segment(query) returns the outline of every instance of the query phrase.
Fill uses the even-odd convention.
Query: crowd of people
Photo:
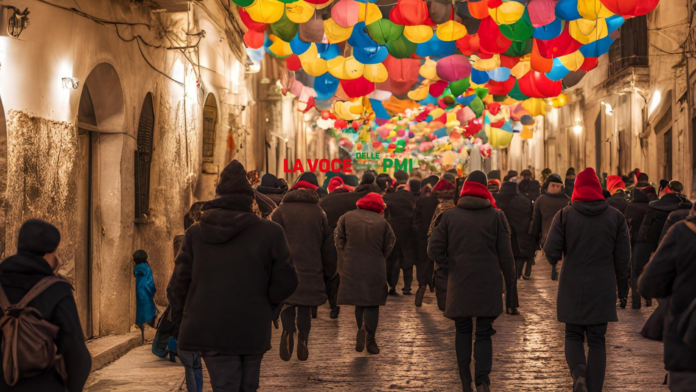
[[[311,322],[319,308],[328,302],[331,319],[338,319],[342,307],[354,307],[356,351],[379,355],[378,332],[380,307],[387,305],[389,296],[412,295],[415,282],[414,307],[421,307],[428,292],[434,292],[438,308],[454,323],[457,360],[463,391],[491,391],[494,321],[503,313],[519,315],[518,282],[531,278],[535,263],[547,261],[552,266],[550,279],[558,281],[557,319],[565,325],[565,353],[575,392],[601,392],[606,366],[606,336],[608,323],[618,321],[618,308],[632,307],[651,306],[654,298],[659,305],[642,330],[644,337],[665,341],[665,362],[671,391],[687,391],[696,381],[696,320],[696,284],[696,216],[680,182],[661,180],[656,187],[638,168],[626,176],[599,177],[591,167],[578,173],[570,167],[564,178],[545,168],[538,182],[531,170],[485,173],[478,170],[463,176],[453,169],[439,175],[398,171],[392,175],[368,170],[360,176],[331,173],[321,185],[315,173],[303,173],[292,185],[272,175],[249,172],[235,159],[221,173],[213,200],[195,203],[184,219],[185,234],[174,238],[175,267],[167,288],[168,308],[159,319],[152,352],[159,356],[178,355],[186,368],[187,390],[200,392],[202,385],[201,360],[206,364],[214,391],[255,391],[259,387],[262,358],[271,348],[272,327],[283,328],[276,348],[283,361],[311,359]],[[0,377],[0,390],[81,390],[90,369],[75,304],[66,284],[58,282],[29,302],[59,328],[55,350],[66,363],[24,378]],[[0,263],[0,300],[5,311],[2,324],[19,320],[11,308],[56,268],[59,232],[47,222],[28,221],[19,233],[18,254]],[[155,324],[154,285],[146,253],[138,249],[133,256],[138,302],[137,325]],[[12,369],[3,361],[2,372]],[[473,355],[475,372],[470,370]]]

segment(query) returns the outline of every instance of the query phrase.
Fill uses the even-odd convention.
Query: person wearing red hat
[[[358,330],[356,341],[356,351],[361,352],[366,348],[370,354],[379,354],[380,350],[376,342],[375,336],[379,318],[379,307],[386,304],[388,288],[387,283],[387,260],[394,246],[396,239],[391,227],[384,218],[385,204],[381,194],[370,192],[356,202],[357,209],[346,213],[339,219],[335,230],[334,239],[338,255],[338,268],[340,279],[337,300],[338,305],[348,305],[355,306],[355,314]]]
[[[560,211],[555,217],[544,248],[547,259],[553,266],[563,259],[559,282],[557,305],[558,320],[565,324],[565,347],[566,359],[573,378],[573,391],[598,392],[602,390],[606,365],[605,336],[609,322],[618,322],[616,306],[617,293],[624,304],[628,293],[628,285],[630,254],[630,239],[626,219],[622,213],[608,205],[602,194],[602,188],[594,169],[588,168],[579,173],[575,181],[571,204]],[[586,358],[584,344],[586,335],[590,352]]]
[[[624,214],[628,205],[628,197],[625,191],[626,190],[626,186],[620,175],[611,175],[607,177],[607,189],[612,196],[606,199],[608,204]]]
[[[514,259],[510,239],[510,229],[504,214],[497,208],[495,200],[487,188],[488,181],[484,172],[474,171],[465,180],[457,206],[444,212],[431,234],[428,246],[428,255],[440,268],[448,270],[448,281],[444,316],[455,321],[456,333],[455,343],[460,376],[464,391],[473,391],[472,382],[476,383],[476,390],[480,392],[490,391],[490,374],[492,370],[492,336],[496,333],[492,324],[505,308],[510,314],[517,314],[517,297]],[[475,341],[473,349],[475,361],[475,380],[470,370],[474,324],[473,318],[476,324]],[[505,288],[507,304],[503,305],[502,294]]]

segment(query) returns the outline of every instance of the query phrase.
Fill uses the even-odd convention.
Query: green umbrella
[[[468,77],[452,82],[448,85],[450,90],[454,96],[458,96],[462,95],[465,91],[467,91],[470,86],[470,79],[471,78]]]
[[[403,35],[396,40],[386,44],[387,49],[392,56],[399,59],[404,59],[409,57],[416,52],[417,44],[410,41]]]
[[[394,41],[403,35],[404,26],[395,24],[388,19],[382,18],[373,23],[370,24],[366,27],[371,38],[377,43],[383,45]]]
[[[524,14],[518,21],[513,24],[507,25],[503,24],[499,26],[500,32],[507,38],[515,42],[522,42],[526,41],[532,37],[534,29],[531,23],[528,12],[525,10]]]
[[[270,24],[270,29],[271,33],[282,39],[284,42],[289,42],[297,35],[298,31],[298,24],[294,23],[287,16],[286,10],[281,18],[281,19],[274,23]]]

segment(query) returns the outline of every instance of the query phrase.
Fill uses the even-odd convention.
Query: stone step
[[[96,371],[113,362],[126,354],[133,349],[143,344],[141,333],[140,330],[120,335],[111,335],[92,339],[87,342],[87,347],[92,356],[92,372]],[[151,342],[154,337],[156,330],[148,327],[145,331],[145,342]]]

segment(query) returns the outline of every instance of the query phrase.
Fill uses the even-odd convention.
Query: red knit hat
[[[432,190],[433,192],[443,190],[454,190],[454,185],[450,182],[446,180],[442,179],[440,179]]]
[[[625,189],[626,186],[624,182],[620,176],[616,175],[611,175],[607,177],[607,190],[613,195],[616,191]]]
[[[337,176],[330,179],[328,186],[328,193],[332,193],[334,189],[343,185],[344,185],[344,180],[340,177]]]
[[[356,204],[357,208],[374,212],[384,215],[383,214],[386,206],[381,195],[377,193],[371,192],[366,195],[359,200]]]
[[[575,180],[572,201],[594,201],[605,200],[603,194],[601,185],[594,169],[592,168],[587,168],[578,174]]]
[[[303,180],[299,180],[293,187],[292,190],[299,189],[304,189],[317,190],[318,186],[315,185]]]

